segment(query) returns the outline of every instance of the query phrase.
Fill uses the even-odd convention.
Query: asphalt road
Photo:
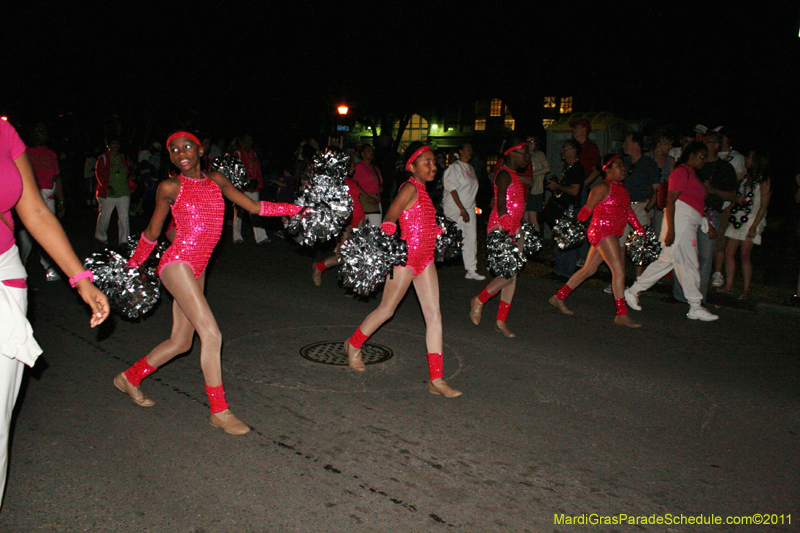
[[[286,242],[264,246],[222,244],[211,268],[207,295],[224,335],[223,370],[230,408],[254,430],[240,438],[210,427],[196,340],[193,350],[146,379],[141,387],[157,405],[140,409],[112,386],[112,378],[170,334],[169,304],[139,323],[114,317],[98,331],[88,329],[88,315],[66,283],[44,283],[40,266],[31,260],[31,318],[44,354],[26,381],[15,419],[6,496],[0,516],[0,532],[363,532],[797,531],[800,520],[800,440],[798,316],[721,308],[718,322],[702,323],[685,319],[685,307],[663,304],[657,295],[642,295],[641,329],[631,330],[613,325],[613,300],[591,281],[568,299],[575,317],[560,316],[546,301],[560,286],[558,282],[523,276],[507,323],[519,336],[508,340],[491,328],[498,298],[486,305],[483,324],[476,328],[468,319],[468,301],[484,284],[463,279],[461,266],[439,269],[445,336],[445,378],[465,395],[450,400],[427,393],[423,318],[412,290],[394,317],[370,339],[393,350],[394,358],[358,374],[344,368],[313,363],[299,356],[300,347],[319,341],[344,341],[377,302],[346,297],[329,271],[320,289],[310,283],[311,256]],[[779,520],[775,526],[603,525],[591,528],[554,522],[557,516],[605,516],[743,516],[774,512]]]

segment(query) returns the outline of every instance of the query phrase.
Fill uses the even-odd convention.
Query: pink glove
[[[151,241],[145,237],[144,233],[142,233],[140,239],[134,252],[127,264],[130,267],[139,267],[143,262],[147,260],[156,244],[156,241]]]
[[[629,210],[628,213],[627,221],[634,229],[638,233],[643,233],[644,229],[638,220],[635,214],[632,210]]]
[[[381,226],[381,230],[388,235],[393,235],[396,233],[397,227],[395,223],[389,222],[383,222]]]
[[[303,207],[287,203],[276,203],[261,201],[259,215],[263,217],[266,216],[292,216],[297,214],[304,209]]]
[[[586,206],[583,206],[580,210],[577,216],[577,220],[581,222],[585,222],[591,216],[592,212],[592,210]]]

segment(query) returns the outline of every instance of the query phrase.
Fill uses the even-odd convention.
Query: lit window
[[[491,175],[497,162],[498,158],[497,156],[489,156],[491,157],[487,157],[486,165],[487,172]]]
[[[414,114],[408,124],[402,135],[402,141],[411,142],[425,139],[428,135],[428,121],[419,115]],[[396,136],[399,126],[399,121],[396,121],[394,125],[394,133]]]
[[[564,114],[565,113],[572,113],[573,109],[573,97],[562,97],[561,100],[560,113]]]
[[[476,119],[475,122],[474,130],[477,131],[485,131],[486,129],[486,119]]]
[[[502,101],[499,99],[494,99],[491,101],[490,112],[490,117],[497,117],[501,116],[502,112]]]
[[[505,128],[513,131],[515,128],[515,119],[510,115],[506,115],[504,123]]]
[[[546,129],[551,125],[555,123],[555,120],[546,118],[547,119],[543,119],[543,128]]]
[[[544,108],[556,108],[556,97],[552,96],[548,96],[544,97]]]

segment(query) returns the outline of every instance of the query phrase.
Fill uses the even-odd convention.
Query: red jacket
[[[108,156],[108,152],[99,156],[94,170],[97,183],[96,188],[96,196],[100,198],[106,198],[109,185],[110,173],[110,160]],[[128,184],[132,194],[136,189],[136,183],[131,179],[132,171],[132,164],[123,154],[119,153],[120,158],[128,170]]]

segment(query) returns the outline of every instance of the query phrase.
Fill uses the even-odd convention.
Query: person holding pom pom
[[[360,192],[357,184],[349,177],[344,180],[348,188],[348,192],[352,199],[353,205],[353,209],[344,229],[340,235],[333,255],[326,257],[323,261],[312,263],[312,281],[315,286],[321,286],[322,282],[322,272],[339,264],[341,246],[352,234],[353,229],[360,228],[365,220],[365,215],[364,210],[359,198]],[[351,158],[350,174],[354,173],[355,165],[354,160]]]
[[[593,275],[604,260],[612,272],[612,285],[616,308],[615,324],[634,328],[642,326],[629,317],[624,295],[625,272],[623,250],[620,246],[619,239],[628,223],[638,232],[643,232],[642,227],[630,206],[630,198],[626,189],[622,183],[626,176],[626,167],[620,155],[607,155],[601,168],[606,179],[591,190],[586,205],[582,207],[576,218],[583,223],[592,215],[592,220],[587,232],[587,238],[591,246],[584,265],[580,270],[573,274],[564,286],[553,296],[549,299],[549,303],[566,315],[573,315],[564,302],[567,296],[584,281]]]
[[[240,435],[249,432],[250,428],[231,413],[224,395],[220,355],[222,337],[203,292],[207,262],[221,235],[225,208],[223,195],[235,204],[253,214],[264,216],[291,216],[301,211],[300,206],[255,201],[236,189],[221,173],[212,171],[207,175],[202,172],[200,162],[204,152],[197,137],[187,132],[178,132],[171,135],[166,142],[171,162],[179,169],[179,174],[162,182],[157,191],[156,208],[148,226],[142,234],[137,247],[129,262],[129,266],[137,266],[144,262],[153,250],[167,215],[171,211],[176,227],[173,243],[162,255],[157,272],[164,286],[174,296],[172,332],[170,338],[155,347],[152,351],[114,379],[114,385],[121,391],[129,395],[138,406],[151,407],[154,403],[138,388],[142,379],[176,356],[191,349],[193,336],[197,332],[202,344],[200,359],[211,410],[210,424],[231,434]]]
[[[449,386],[443,379],[443,357],[442,322],[439,301],[439,286],[434,260],[435,242],[441,231],[436,222],[436,214],[424,184],[433,180],[436,172],[436,162],[432,149],[419,142],[414,142],[407,149],[404,156],[410,179],[400,187],[397,196],[390,206],[381,228],[387,234],[396,234],[399,225],[401,238],[407,242],[408,254],[406,266],[395,266],[392,274],[387,280],[379,307],[369,314],[356,331],[344,344],[350,366],[355,371],[365,371],[365,366],[361,354],[361,348],[366,340],[387,320],[392,317],[398,305],[413,282],[426,322],[426,341],[430,380],[428,386],[430,393],[450,398],[461,396],[461,392]]]
[[[486,233],[490,233],[500,227],[514,237],[517,233],[525,210],[525,191],[517,173],[528,165],[528,147],[526,141],[513,137],[508,144],[509,148],[504,151],[504,163],[494,180],[495,204],[491,212]],[[501,299],[498,309],[495,330],[512,339],[516,335],[507,328],[506,321],[515,291],[517,274],[509,279],[499,276],[494,278],[479,295],[470,300],[470,319],[476,325],[480,324],[483,305],[500,291]]]

